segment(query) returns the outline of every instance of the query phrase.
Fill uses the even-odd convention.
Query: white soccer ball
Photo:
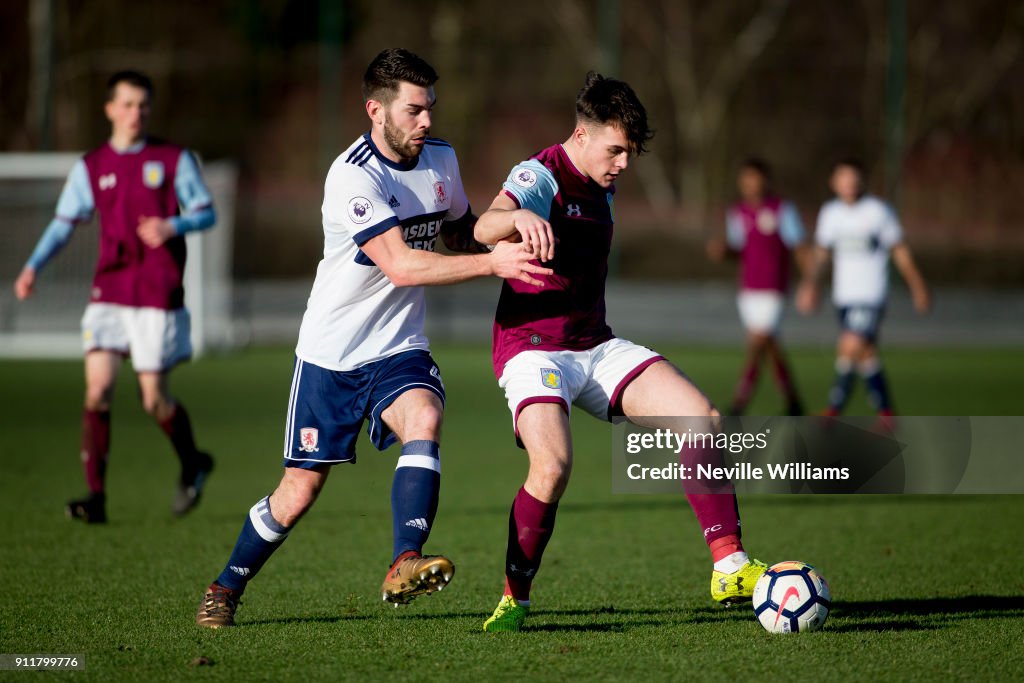
[[[812,566],[798,561],[788,561],[773,565],[761,577],[755,586],[752,601],[755,615],[762,626],[768,631],[774,633],[792,633],[818,630],[824,625],[831,606],[831,593],[827,582]]]

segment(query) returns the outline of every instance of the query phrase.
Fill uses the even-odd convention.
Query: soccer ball
[[[792,633],[817,630],[823,626],[831,606],[831,596],[828,583],[812,566],[798,561],[788,561],[773,565],[762,575],[755,586],[752,601],[755,615],[762,626],[768,631],[774,633]]]

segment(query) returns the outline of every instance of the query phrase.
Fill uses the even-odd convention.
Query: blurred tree
[[[720,200],[709,193],[708,167],[711,149],[727,124],[729,103],[755,63],[778,33],[789,0],[765,0],[753,8],[748,5],[726,9],[722,2],[700,6],[692,0],[663,0],[651,11],[633,13],[635,31],[640,39],[634,44],[649,52],[656,79],[665,83],[665,102],[673,129],[672,142],[655,145],[649,160],[638,166],[648,198],[655,209],[665,212],[685,204],[686,225],[692,229],[706,229],[709,204]]]

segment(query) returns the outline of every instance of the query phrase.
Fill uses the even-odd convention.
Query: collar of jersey
[[[409,171],[415,169],[418,164],[419,156],[411,162],[406,163],[394,162],[381,153],[373,141],[370,132],[366,132],[363,137],[369,145],[373,153],[381,163],[395,170],[402,171]]]
[[[111,150],[120,155],[135,154],[141,151],[147,145],[147,138],[144,137],[142,140],[124,149],[119,149],[113,146],[109,139],[107,143]]]

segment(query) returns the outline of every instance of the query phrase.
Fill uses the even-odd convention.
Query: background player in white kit
[[[838,416],[848,401],[856,371],[864,378],[870,400],[881,416],[888,417],[894,413],[878,351],[878,335],[888,293],[888,265],[890,256],[910,289],[915,309],[922,314],[930,309],[930,295],[909,248],[903,241],[902,229],[891,207],[878,198],[866,193],[863,164],[854,159],[845,159],[834,165],[829,185],[837,197],[825,204],[819,214],[815,236],[816,247],[809,270],[798,295],[798,308],[806,314],[817,308],[819,277],[831,255],[834,262],[832,296],[839,318],[841,331],[837,345],[836,375],[825,414]]]
[[[370,64],[363,79],[363,96],[372,128],[337,158],[328,173],[322,210],[325,247],[300,330],[284,442],[285,472],[277,489],[250,509],[229,562],[215,582],[208,587],[195,618],[199,625],[212,628],[233,625],[238,600],[246,586],[317,498],[334,464],[355,461],[355,443],[364,419],[372,442],[382,451],[397,440],[403,442],[391,489],[394,543],[392,564],[382,587],[384,600],[398,603],[444,588],[455,569],[447,557],[420,555],[436,513],[440,480],[439,440],[445,390],[423,334],[425,303],[421,285],[448,284],[492,274],[540,285],[530,274],[550,274],[552,270],[528,263],[536,254],[522,245],[503,244],[489,253],[470,238],[475,221],[464,192],[455,154],[448,143],[429,137],[436,73],[428,63],[404,49],[388,49],[379,54]],[[438,235],[452,248],[483,252],[468,256],[446,257],[432,252]]]

